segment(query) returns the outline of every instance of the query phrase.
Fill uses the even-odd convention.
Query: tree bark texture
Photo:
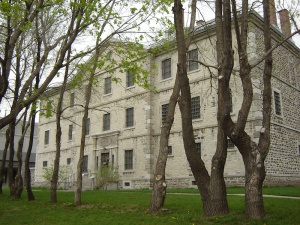
[[[69,69],[69,65],[67,65],[65,71],[63,83],[60,90],[60,94],[57,105],[56,116],[56,148],[54,164],[53,172],[51,180],[51,202],[56,204],[57,200],[57,188],[59,176],[59,170],[60,166],[59,161],[60,163],[61,143],[61,137],[62,133],[61,126],[61,118],[63,111],[62,107],[64,98],[64,96],[67,84]],[[68,59],[69,61],[71,52],[71,47],[68,51],[67,56],[67,61]]]
[[[170,131],[173,124],[175,110],[180,91],[179,84],[178,76],[176,76],[175,84],[169,102],[168,111],[167,115],[166,120],[163,124],[161,131],[160,140],[160,145],[159,154],[157,160],[155,173],[154,175],[153,186],[150,205],[150,212],[156,212],[160,210],[163,206],[165,201],[167,185],[165,179],[165,171],[168,155],[168,147]]]
[[[29,201],[35,200],[34,193],[33,195],[31,184],[31,174],[29,165],[30,163],[30,158],[32,150],[34,137],[35,125],[35,116],[36,112],[35,107],[36,107],[36,103],[34,103],[31,110],[31,115],[30,132],[28,148],[26,153],[25,162],[25,186],[26,188],[28,201]]]
[[[7,149],[8,151],[10,141],[9,137],[10,133],[9,126],[8,129],[6,131],[6,139],[4,148],[2,156],[2,160],[0,168],[0,194],[2,194],[3,180],[4,171],[6,163],[7,153]]]

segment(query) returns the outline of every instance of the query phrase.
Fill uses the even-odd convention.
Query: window
[[[70,107],[73,107],[75,103],[75,93],[71,93],[70,98]]]
[[[130,182],[124,182],[124,186],[126,187],[130,187]]]
[[[198,51],[197,49],[193,49],[195,50],[188,51],[187,55],[188,61],[188,71],[192,71],[198,69]]]
[[[171,77],[171,59],[169,58],[170,59],[163,60],[162,63],[162,79],[166,79]]]
[[[110,113],[106,113],[108,114],[104,114],[103,117],[103,131],[111,130],[110,129]]]
[[[230,138],[228,138],[227,141],[228,146],[226,147],[229,149],[233,149],[235,145],[234,144]]]
[[[127,73],[126,80],[126,87],[130,87],[134,85],[133,78],[134,78],[134,74],[133,73],[128,71]]]
[[[195,143],[196,151],[198,153],[201,155],[201,142],[197,142],[199,143]]]
[[[69,125],[68,136],[68,140],[72,140],[73,138],[73,124],[71,124]]]
[[[89,135],[90,133],[90,118],[87,118],[86,123],[86,135]]]
[[[166,122],[168,112],[168,108],[169,104],[163,104],[162,107],[162,123]]]
[[[281,116],[282,114],[281,99],[281,95],[279,91],[273,91],[274,103],[274,111],[275,115]]]
[[[133,150],[125,150],[125,170],[133,169]]]
[[[70,165],[71,163],[71,158],[67,158],[67,165]]]
[[[198,96],[199,97],[195,97],[191,98],[192,115],[192,119],[199,119],[200,117],[200,97]]]
[[[109,51],[107,55],[108,59],[112,59],[113,52],[111,51]]]
[[[110,94],[111,92],[111,77],[107,77],[106,79],[105,77],[105,85],[104,89],[105,89],[104,93],[106,94]]]
[[[126,127],[130,127],[134,126],[134,108],[130,108],[126,109]]]
[[[230,113],[234,112],[233,111],[233,104],[232,97],[232,93],[231,89],[229,89],[229,93],[230,97],[229,95],[230,101]]]
[[[47,145],[49,144],[50,131],[48,130],[45,131],[44,140],[44,144]]]
[[[173,155],[173,153],[172,146],[168,146],[168,155]]]
[[[86,173],[87,171],[88,173],[88,156],[86,155],[84,156],[83,157],[83,167],[82,172]]]
[[[43,167],[47,167],[47,161],[43,161]]]
[[[300,156],[300,144],[298,144],[298,153]]]

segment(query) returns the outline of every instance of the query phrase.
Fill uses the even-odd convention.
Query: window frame
[[[70,95],[70,108],[73,108],[75,104],[75,94],[73,91]]]
[[[129,88],[134,86],[133,77],[134,77],[134,73],[130,71],[127,71],[126,76],[126,88]]]
[[[200,141],[196,141],[195,144],[195,149],[197,153],[201,156],[202,150],[202,142]],[[198,145],[200,145],[200,151],[199,148],[197,146]]]
[[[68,131],[68,141],[74,140],[73,139],[73,128],[74,130],[73,124],[69,124]]]
[[[50,130],[48,129],[49,130],[45,130],[44,135],[44,145],[49,145],[50,139]]]
[[[197,49],[193,49],[187,52],[187,58],[188,62],[187,69],[190,73],[190,71],[198,70],[199,68],[198,62],[194,62],[189,60],[194,60],[198,61],[199,53],[198,53],[198,49],[196,48]],[[195,51],[197,54],[193,54]]]
[[[90,118],[87,118],[86,121],[86,131],[85,129],[86,135],[90,135],[90,127],[91,123],[90,122]]]
[[[134,127],[134,107],[131,107],[126,109],[126,113],[125,124],[126,128],[133,127]]]
[[[133,170],[133,149],[126,149],[128,150],[124,150],[124,170]]]
[[[109,77],[104,78],[104,94],[107,95],[111,94],[112,92],[112,80],[111,76]]]
[[[111,113],[105,113],[107,114],[103,114],[103,125],[102,129],[103,131],[107,131],[110,130],[111,121],[110,114]]]
[[[88,171],[88,155],[84,155],[83,158],[82,172],[85,173],[89,172]]]
[[[272,92],[273,98],[272,96],[273,100],[273,110],[275,111],[273,111],[275,116],[282,117],[283,115],[282,99],[282,95],[280,90],[276,89],[273,89]],[[278,109],[280,112],[280,114],[278,114]]]
[[[168,145],[168,156],[174,156],[173,146],[172,145]]]
[[[194,96],[196,97],[192,97],[191,100],[191,106],[192,120],[199,119],[201,118],[201,103],[200,96]],[[194,100],[198,100],[197,102]]]
[[[161,107],[161,118],[162,124],[166,122],[168,112],[169,104],[170,103],[165,103],[167,104],[162,104]]]
[[[162,60],[161,65],[161,69],[162,77],[161,75],[162,80],[164,80],[168,79],[172,77],[172,65],[171,58],[167,58],[167,59]]]

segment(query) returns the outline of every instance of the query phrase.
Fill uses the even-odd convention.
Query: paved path
[[[263,195],[263,197],[272,198],[277,198],[292,199],[300,200],[300,197],[285,196],[271,195]],[[198,195],[200,194],[194,193],[168,193],[166,194],[179,195]],[[244,196],[244,194],[226,194],[229,196]]]

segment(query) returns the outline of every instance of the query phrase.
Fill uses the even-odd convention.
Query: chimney
[[[286,39],[288,37],[291,35],[291,24],[289,18],[289,11],[287,9],[283,9],[279,11],[280,20],[280,24],[282,33]]]
[[[270,24],[276,26],[277,26],[276,10],[275,4],[274,0],[269,0],[270,14]]]

